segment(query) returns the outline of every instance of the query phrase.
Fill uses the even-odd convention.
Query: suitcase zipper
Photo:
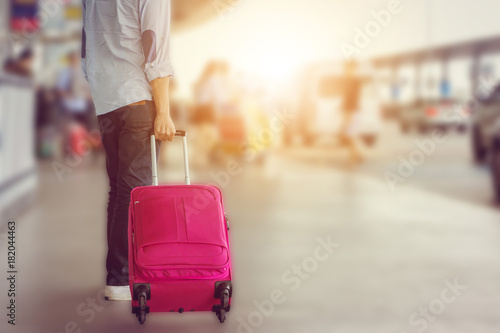
[[[136,266],[140,275],[145,276],[151,281],[155,281],[176,280],[211,280],[220,278],[226,276],[230,270],[230,266],[229,264],[222,268],[223,272],[222,273],[206,276],[201,276],[181,277],[177,276],[171,277],[160,277],[162,278],[148,276],[147,272],[162,271],[170,271],[167,269],[149,269],[141,267],[136,264]],[[189,269],[178,269],[180,271],[187,270]]]

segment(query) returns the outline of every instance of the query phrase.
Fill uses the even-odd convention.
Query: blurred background
[[[171,110],[177,128],[188,130],[192,182],[215,184],[222,189],[230,221],[236,290],[227,323],[221,327],[212,314],[152,314],[144,328],[138,325],[127,304],[102,303],[99,296],[104,282],[106,179],[104,154],[91,96],[80,69],[82,12],[80,0],[1,0],[0,16],[0,237],[2,253],[7,250],[7,220],[17,221],[18,271],[17,326],[1,321],[2,332],[127,332],[159,330],[233,332],[497,332],[500,328],[500,91],[500,2],[492,0],[351,0],[172,0],[172,60],[176,75],[171,81]],[[164,144],[160,156],[160,183],[182,183],[183,175],[180,142]],[[1,279],[2,308],[8,305],[6,279]],[[273,289],[284,292],[283,302],[272,302]],[[329,255],[318,258],[318,245]],[[7,273],[7,260],[2,258],[0,266]],[[334,250],[324,246],[334,242]]]

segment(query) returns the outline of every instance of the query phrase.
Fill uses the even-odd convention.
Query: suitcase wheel
[[[148,311],[147,302],[147,297],[145,292],[141,292],[139,296],[139,310],[137,315],[138,317],[138,319],[141,325],[145,323],[146,319],[146,315]]]
[[[219,318],[220,323],[224,323],[226,319],[226,311],[224,309],[220,309],[218,313],[217,314],[218,320]]]
[[[141,325],[145,323],[146,319],[146,315],[150,312],[150,308],[147,304],[147,300],[151,299],[151,286],[148,284],[134,284],[133,289],[133,300],[137,300],[139,304],[132,308],[132,313],[136,315]]]
[[[220,305],[215,305],[213,308],[213,312],[215,312],[220,323],[224,323],[226,319],[226,313],[229,311],[230,307],[229,303],[232,292],[232,287],[230,282],[217,282],[216,285],[216,291],[215,296],[220,299]]]
[[[135,307],[132,308],[132,312],[135,314],[139,321],[141,325],[145,323],[146,319],[146,315],[150,312],[150,308],[147,304],[147,298],[148,300],[147,292],[145,290],[138,292],[137,297],[137,298],[139,305]]]

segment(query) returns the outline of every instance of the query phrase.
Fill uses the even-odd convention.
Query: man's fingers
[[[155,121],[155,135],[157,140],[162,141],[173,141],[173,140],[175,136],[175,127],[170,118],[157,117]]]
[[[155,130],[155,134],[154,132],[156,140],[161,141],[161,134],[159,130],[158,129],[157,127]]]
[[[175,134],[176,133],[168,133],[164,131],[156,131],[155,134],[156,139],[159,141],[173,141]]]
[[[165,136],[162,131],[158,130],[156,131],[155,132],[155,136],[158,141],[165,141]]]
[[[157,140],[161,141],[165,141],[165,137],[166,127],[161,124],[159,124],[156,129],[156,134]]]

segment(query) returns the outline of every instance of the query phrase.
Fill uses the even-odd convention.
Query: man
[[[350,154],[349,161],[349,165],[354,166],[363,161],[355,140],[356,124],[356,112],[358,112],[359,106],[359,101],[362,82],[356,75],[357,65],[355,61],[351,60],[351,61],[346,62],[344,69],[344,76],[342,80],[343,96],[342,105],[343,119],[340,134],[341,141],[348,147]]]
[[[107,274],[105,296],[107,300],[131,300],[128,285],[128,244],[127,240],[128,208],[131,190],[136,187],[151,184],[151,164],[150,135],[154,132],[158,141],[171,141],[175,134],[175,127],[170,116],[168,91],[169,79],[173,72],[169,57],[170,11],[170,0],[83,0],[84,22],[82,35],[82,68],[90,85],[102,133],[102,139],[105,150],[110,187],[107,214],[107,232],[108,252],[106,262]]]

